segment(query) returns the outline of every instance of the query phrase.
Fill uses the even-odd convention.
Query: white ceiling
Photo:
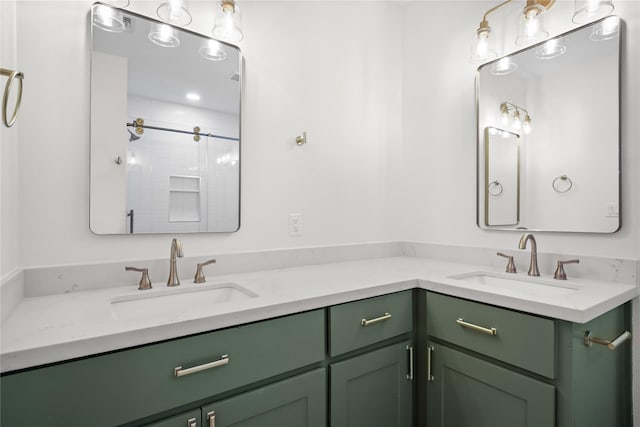
[[[229,78],[234,74],[239,74],[240,60],[239,50],[235,47],[221,43],[222,48],[226,50],[227,58],[223,61],[215,61],[207,60],[199,54],[198,50],[209,38],[179,29],[180,46],[173,48],[162,47],[151,42],[148,37],[153,21],[130,13],[123,13],[130,21],[126,31],[119,33],[108,32],[93,26],[93,50],[99,51],[128,58],[128,94],[133,95],[239,115],[240,107],[240,83]],[[200,101],[188,101],[185,96],[189,91],[200,94]]]

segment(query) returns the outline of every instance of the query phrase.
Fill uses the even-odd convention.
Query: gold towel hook
[[[24,73],[8,69],[0,68],[0,75],[9,77],[8,78],[3,94],[2,105],[2,123],[8,128],[14,125],[21,105],[22,97]],[[18,92],[15,105],[11,119],[7,120],[7,107],[9,96],[13,83],[16,78],[19,80]]]

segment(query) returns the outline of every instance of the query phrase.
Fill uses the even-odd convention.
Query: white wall
[[[394,234],[398,239],[466,246],[516,249],[520,233],[481,230],[475,226],[476,182],[475,94],[474,89],[475,68],[468,60],[472,35],[484,12],[496,2],[472,1],[441,2],[408,2],[404,8],[403,154],[401,160],[407,197],[395,214],[404,213],[404,221],[395,223]],[[640,155],[638,144],[640,105],[637,98],[640,89],[638,60],[640,56],[640,1],[616,1],[616,13],[626,21],[626,32],[622,55],[622,176],[622,229],[616,234],[590,234],[538,233],[538,249],[542,251],[637,259],[640,243],[638,238],[640,199],[638,190]],[[573,1],[558,1],[548,16],[548,25],[552,36],[576,27],[571,21]],[[514,35],[505,41],[506,53],[516,50]],[[498,29],[502,22],[498,20],[490,23]],[[554,266],[540,266],[549,272]]]
[[[242,127],[242,204],[240,232],[233,234],[181,236],[186,256],[250,250],[392,240],[389,193],[399,190],[391,184],[391,162],[401,141],[401,10],[393,3],[323,2],[243,2],[245,40],[241,45],[245,61]],[[24,267],[166,256],[171,236],[96,236],[89,231],[89,62],[90,40],[87,26],[90,1],[49,2],[21,1],[17,9],[17,35],[21,64],[29,80],[25,92],[19,150],[20,232],[19,265]],[[190,28],[208,35],[212,26],[210,2],[189,2],[194,19]],[[303,214],[303,237],[288,236],[288,213]],[[132,9],[155,14],[154,2],[133,2]],[[293,139],[306,130],[309,143],[299,148]]]
[[[7,128],[0,124],[0,192],[2,196],[0,202],[0,278],[8,275],[18,267],[18,195],[17,170],[18,156],[17,152],[18,140],[18,131],[22,117],[18,119],[12,128]],[[12,0],[2,0],[0,4],[0,67],[22,71],[18,65],[16,45],[16,2]],[[1,77],[0,82],[0,90],[4,91],[7,77]],[[13,83],[12,91],[16,89],[18,83]]]

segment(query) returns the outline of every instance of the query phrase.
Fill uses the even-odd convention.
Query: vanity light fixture
[[[217,0],[216,8],[214,12],[215,20],[214,26],[212,32],[213,36],[220,39],[231,42],[238,42],[242,40],[244,36],[242,30],[241,15],[239,6],[235,0]]]
[[[609,0],[574,0],[574,14],[572,18],[572,21],[577,24],[582,24],[597,20],[611,14],[614,9],[613,1]]]
[[[124,32],[126,28],[126,22],[120,10],[111,7],[103,4],[95,4],[92,8],[92,24],[96,27],[108,32],[118,33],[120,32]]]
[[[208,60],[215,61],[221,61],[226,60],[227,54],[219,41],[211,39],[203,40],[201,46],[199,50],[200,55],[204,58]]]
[[[525,134],[529,134],[532,129],[530,116],[527,110],[510,102],[506,101],[500,104],[500,108],[503,124],[507,125],[511,121],[513,128],[517,130],[521,129]],[[525,117],[521,117],[523,113]]]
[[[494,46],[494,37],[491,37],[492,31],[487,18],[489,14],[514,0],[507,0],[491,8],[484,13],[483,18],[479,25],[479,26],[474,35],[472,43],[470,61],[473,63],[480,63],[497,57],[497,53]]]
[[[550,59],[555,58],[565,53],[567,48],[563,38],[561,37],[557,37],[547,41],[542,45],[537,48],[535,54],[536,58],[541,59]]]
[[[176,47],[180,45],[180,42],[177,31],[176,29],[166,24],[160,23],[152,23],[150,32],[147,37],[154,43],[160,46],[165,47]]]
[[[156,13],[163,21],[169,24],[181,26],[187,26],[192,22],[192,18],[186,6],[186,0],[169,0],[169,1],[161,4],[157,9]]]

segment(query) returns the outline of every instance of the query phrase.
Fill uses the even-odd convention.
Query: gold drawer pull
[[[456,319],[456,323],[463,327],[471,329],[480,332],[495,336],[497,335],[497,329],[495,328],[487,328],[467,322],[466,322],[461,318]]]
[[[368,320],[363,318],[361,321],[361,326],[366,326],[380,322],[385,321],[391,318],[392,317],[390,313],[386,312],[385,311],[384,315],[373,319]]]
[[[215,411],[209,411],[206,416],[209,423],[209,427],[216,427],[216,416]]]
[[[598,344],[607,346],[610,350],[614,350],[621,344],[631,338],[631,333],[628,331],[623,332],[620,336],[611,341],[602,339],[601,338],[593,337],[590,331],[586,331],[584,338],[584,344],[591,347],[593,342]]]
[[[180,377],[188,375],[213,368],[214,368],[228,364],[230,360],[228,355],[222,355],[220,360],[215,361],[204,364],[190,368],[183,369],[181,366],[174,368],[174,374],[176,377]]]
[[[187,427],[197,427],[197,422],[196,418],[191,418],[187,420]]]

